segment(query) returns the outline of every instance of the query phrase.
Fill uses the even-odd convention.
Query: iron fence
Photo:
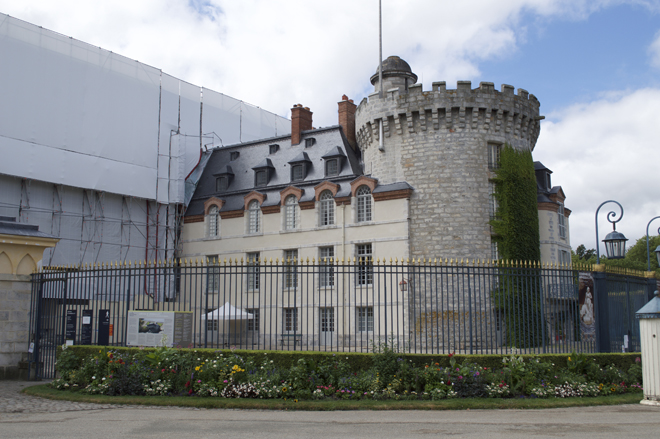
[[[67,268],[47,268],[33,275],[31,337],[35,344],[32,366],[41,377],[52,377],[56,346],[66,343],[126,346],[130,336],[129,313],[135,311],[188,312],[192,314],[192,335],[190,345],[195,347],[282,350],[317,350],[339,352],[369,352],[384,343],[410,353],[435,353],[504,354],[515,348],[522,353],[594,352],[596,348],[595,323],[582,315],[594,315],[593,303],[585,299],[579,272],[571,269],[528,264],[448,263],[426,261],[398,262],[357,260],[349,261],[229,261],[209,260]],[[99,330],[100,323],[106,324],[107,339]]]

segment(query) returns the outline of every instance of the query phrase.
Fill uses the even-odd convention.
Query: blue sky
[[[457,80],[485,81],[527,89],[541,101],[541,114],[546,116],[533,156],[554,171],[552,183],[563,186],[570,210],[571,244],[595,247],[594,212],[601,202],[612,198],[624,205],[625,215],[617,227],[633,242],[644,235],[648,220],[660,214],[660,187],[658,180],[660,125],[660,0],[383,0],[384,56],[397,55],[408,61],[427,91],[433,81],[447,81],[447,88],[455,88]],[[337,103],[345,93],[357,103],[372,90],[369,79],[378,65],[378,0],[131,0],[99,1],[73,0],[0,0],[1,12],[160,68],[165,72],[192,83],[213,89],[287,117],[294,103],[312,107],[315,127],[337,124]],[[610,228],[601,212],[600,229],[603,236]]]

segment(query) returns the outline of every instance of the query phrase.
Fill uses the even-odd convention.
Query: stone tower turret
[[[375,92],[362,100],[356,111],[357,142],[362,154],[365,171],[382,184],[405,181],[415,188],[410,203],[410,234],[411,256],[418,257],[468,258],[489,259],[494,256],[489,223],[494,211],[492,197],[494,170],[497,165],[499,149],[506,143],[519,150],[533,150],[540,131],[539,101],[525,90],[503,85],[500,91],[495,90],[493,83],[482,82],[473,90],[470,81],[459,81],[456,90],[447,90],[445,82],[434,82],[431,91],[423,91],[408,63],[398,57],[389,57],[383,64],[383,98],[379,98],[378,71],[371,79]]]

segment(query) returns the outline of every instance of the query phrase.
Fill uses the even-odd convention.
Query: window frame
[[[489,170],[494,171],[500,168],[500,164],[502,147],[501,143],[488,142],[488,166]]]
[[[325,173],[326,177],[330,177],[339,175],[340,171],[340,169],[339,158],[331,158],[326,160],[325,167]],[[330,167],[331,163],[335,165],[335,170],[332,174],[330,171]]]
[[[299,321],[298,317],[298,307],[282,307],[282,332],[285,333],[299,332],[298,329],[298,325]]]
[[[229,184],[229,180],[228,176],[224,175],[223,175],[216,177],[216,192],[222,192],[227,191]]]
[[[260,261],[259,263],[260,256],[260,252],[252,252],[246,254],[247,272],[247,291],[259,291],[260,287]]]
[[[305,164],[303,163],[298,163],[291,165],[291,182],[304,181],[306,175],[305,174]],[[297,177],[296,172],[300,172],[298,176]]]
[[[260,219],[261,209],[258,200],[252,200],[248,205],[248,234],[256,234],[261,233],[261,217]]]
[[[370,306],[356,306],[356,328],[357,332],[362,333],[374,333],[374,311],[373,306],[369,305]]]
[[[207,238],[220,238],[220,221],[219,208],[216,204],[209,207],[209,212],[207,216],[208,226],[208,231]]]
[[[268,170],[266,169],[258,169],[256,170],[255,171],[255,179],[254,186],[257,187],[264,187],[268,185]],[[260,176],[264,176],[261,178],[260,180]]]
[[[356,222],[369,222],[373,220],[373,199],[372,195],[371,190],[367,185],[362,185],[357,189],[356,194],[356,202],[357,215]]]
[[[330,226],[335,224],[335,218],[334,205],[335,203],[333,193],[329,190],[324,190],[319,196],[319,226]]]
[[[207,288],[207,292],[218,292],[220,285],[220,268],[218,263],[219,261],[219,255],[207,255],[207,278],[206,282]]]
[[[296,230],[298,227],[297,215],[298,205],[298,200],[296,196],[292,194],[286,197],[284,205],[284,230]]]
[[[298,274],[297,270],[298,256],[298,249],[289,249],[285,250],[284,249],[283,258],[284,267],[283,286],[284,289],[296,289],[298,286]]]
[[[322,247],[319,247],[319,288],[333,288],[335,284],[334,267],[332,262],[334,259],[334,246],[326,246]]]
[[[358,262],[358,266],[356,272],[356,285],[361,286],[369,286],[373,285],[373,266],[371,263],[371,258],[373,258],[373,245],[370,243],[356,244],[356,257]]]
[[[566,239],[566,225],[565,210],[564,205],[562,202],[558,202],[559,205],[557,213],[558,217],[558,235],[560,239]]]
[[[253,315],[253,319],[247,319],[247,331],[259,332],[260,328],[260,308],[245,308],[245,311]]]

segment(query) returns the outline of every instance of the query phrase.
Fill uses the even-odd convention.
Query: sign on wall
[[[187,312],[134,311],[129,311],[128,317],[127,340],[127,346],[147,346],[151,347],[160,346],[177,346],[188,347],[192,342],[192,328],[193,312]]]

